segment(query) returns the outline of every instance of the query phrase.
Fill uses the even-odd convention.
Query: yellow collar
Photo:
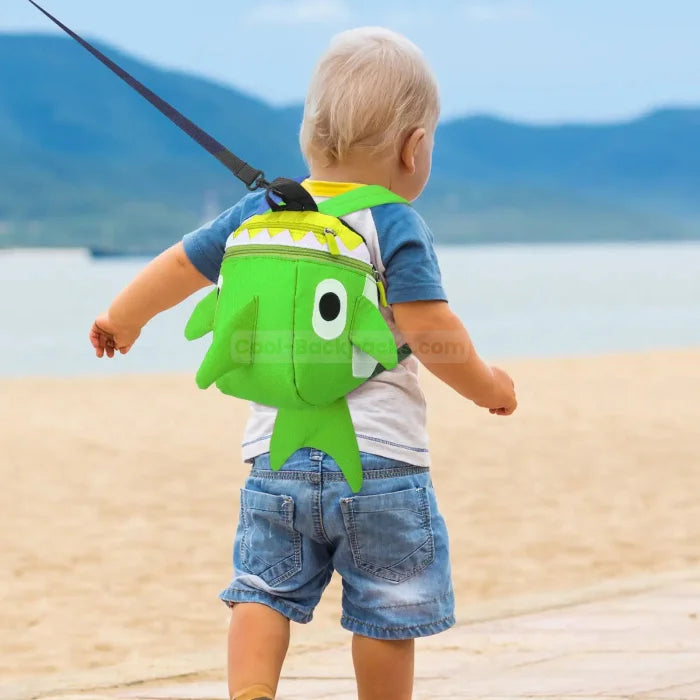
[[[309,192],[312,196],[321,197],[332,197],[365,186],[357,183],[335,182],[306,179],[302,184]]]

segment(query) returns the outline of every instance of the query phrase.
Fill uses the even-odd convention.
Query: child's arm
[[[501,369],[488,367],[478,355],[463,324],[444,301],[416,301],[392,304],[392,309],[397,327],[416,356],[428,370],[465,397],[499,415],[511,415],[517,407],[513,381]]]
[[[113,301],[108,310],[96,319],[90,332],[90,340],[98,357],[103,357],[105,353],[111,358],[117,350],[123,354],[129,351],[147,322],[159,313],[179,303],[196,291],[212,283],[197,270],[187,257],[181,241],[165,251],[149,263],[126,288],[121,291]]]

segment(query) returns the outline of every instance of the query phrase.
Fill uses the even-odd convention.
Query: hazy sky
[[[658,106],[700,104],[700,0],[425,0],[414,2],[395,0],[203,0],[181,3],[163,0],[43,0],[47,9],[81,33],[100,38],[151,62],[213,78],[278,104],[302,100],[311,69],[333,33],[349,27],[374,24],[402,31],[422,47],[440,80],[445,116],[485,112],[533,122],[622,120]],[[47,20],[25,0],[0,0],[0,31],[53,31]]]

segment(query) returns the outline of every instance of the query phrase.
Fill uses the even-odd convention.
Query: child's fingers
[[[89,337],[92,345],[98,358],[106,356],[110,358],[114,357],[117,351],[121,354],[125,354],[130,351],[133,345],[133,339],[128,345],[118,344],[115,335],[106,330],[95,321],[90,331]]]
[[[89,338],[92,345],[96,350],[104,346],[103,339],[102,341],[103,336],[100,330],[93,324],[89,334]]]
[[[105,354],[109,357],[113,357],[114,351],[114,342],[113,338],[102,333],[100,333],[95,346],[97,356],[102,358]]]
[[[93,344],[95,348],[97,357],[101,358],[105,355],[110,358],[114,357],[117,351],[121,354],[125,354],[130,351],[133,343],[127,346],[117,347],[113,337],[102,334]]]
[[[92,334],[90,339],[94,349],[95,349],[95,353],[98,358],[102,358],[104,356],[104,352],[106,345],[105,338],[99,334],[94,336]]]
[[[90,341],[98,358],[104,357],[106,351],[108,357],[112,357],[115,343],[113,337],[98,326],[97,323],[94,323],[89,334]]]
[[[499,408],[497,409],[489,409],[489,412],[493,415],[507,416],[511,415],[514,411],[514,409],[503,408]]]

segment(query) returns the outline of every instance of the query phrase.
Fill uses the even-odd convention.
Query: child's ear
[[[402,166],[409,176],[415,174],[416,168],[416,153],[422,141],[427,135],[425,128],[419,127],[410,132],[406,137],[402,146],[400,156]]]

